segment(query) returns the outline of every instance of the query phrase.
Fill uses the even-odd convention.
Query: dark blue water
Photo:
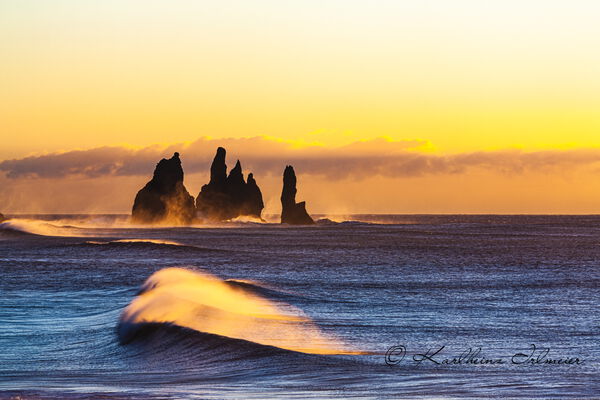
[[[45,398],[84,398],[90,396],[109,398],[471,398],[494,397],[525,398],[600,398],[600,313],[600,216],[461,216],[353,216],[353,222],[323,222],[313,227],[286,227],[274,224],[242,223],[211,227],[141,229],[129,226],[123,216],[40,216],[14,219],[0,225],[0,397]],[[123,309],[135,299],[141,286],[155,271],[171,267],[183,267],[209,274],[240,293],[301,310],[320,332],[359,354],[309,354],[160,322],[138,323],[133,339],[121,345],[116,329]],[[126,242],[122,239],[146,239],[140,242]]]

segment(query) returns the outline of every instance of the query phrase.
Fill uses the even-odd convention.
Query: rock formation
[[[251,172],[245,182],[239,159],[227,177],[226,152],[225,148],[219,147],[212,163],[210,182],[202,187],[196,201],[196,207],[199,217],[211,220],[222,221],[242,216],[248,216],[260,218],[264,205],[261,192]]]
[[[6,219],[2,213],[0,213],[0,222],[2,222]]]
[[[294,225],[303,225],[314,224],[314,222],[307,212],[305,206],[305,202],[296,203],[296,195],[297,191],[296,186],[296,176],[292,166],[286,166],[283,176],[283,188],[281,196],[282,209],[281,222]]]
[[[153,178],[137,193],[132,210],[132,221],[138,223],[164,223],[182,225],[191,223],[195,215],[194,199],[188,192],[183,183],[184,175],[179,155],[176,151],[171,159],[162,159],[155,168]]]

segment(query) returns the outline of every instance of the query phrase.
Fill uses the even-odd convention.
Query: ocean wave
[[[298,352],[274,346],[204,332],[168,323],[145,323],[138,326],[134,340],[122,348],[132,366],[143,370],[145,375],[150,371],[157,371],[153,376],[153,384],[171,385],[176,383],[199,382],[223,384],[246,381],[250,384],[273,382],[278,382],[282,379],[301,388],[309,380],[314,384],[328,385],[333,381],[343,380],[347,383],[367,382],[363,374],[357,376],[357,368],[371,370],[375,367],[363,358],[343,356],[328,356]]]
[[[279,288],[259,282],[250,280],[240,279],[227,279],[223,282],[232,287],[251,292],[251,293],[273,299],[288,301],[294,299],[302,299],[306,301],[307,297],[292,291],[282,290]]]
[[[250,216],[239,216],[228,221],[236,223],[249,223],[260,224],[264,224],[268,223],[268,222],[261,218]]]
[[[192,360],[201,360],[205,362],[211,358],[211,353],[215,352],[214,357],[222,358],[233,353],[237,359],[252,358],[258,355],[265,356],[288,353],[291,351],[276,347],[260,344],[245,340],[228,337],[216,334],[208,333],[170,323],[147,322],[137,324],[135,330],[131,332],[128,343],[144,341],[153,343],[152,351],[154,356],[163,354],[167,357],[169,353],[177,352],[177,356],[188,362]],[[145,356],[142,352],[139,356]]]
[[[107,242],[99,242],[89,241],[85,243],[94,244],[151,244],[162,245],[175,246],[187,246],[178,242],[168,240],[152,239],[120,239],[116,240]]]
[[[355,220],[345,220],[335,221],[328,218],[321,218],[323,219],[319,219],[314,223],[318,226],[344,226],[348,225],[353,226],[365,226],[372,225],[375,223],[370,222]]]
[[[96,240],[79,243],[82,246],[100,246],[108,248],[136,248],[159,249],[189,250],[207,252],[219,252],[224,250],[215,249],[183,244],[175,241],[154,239],[117,239],[119,240],[101,241]]]
[[[69,225],[62,225],[51,223],[46,221],[29,219],[13,218],[0,223],[0,231],[7,233],[16,233],[40,236],[53,236],[70,237],[85,236],[80,228]]]
[[[42,236],[77,237],[120,236],[117,232],[128,230],[159,231],[180,231],[201,229],[252,228],[298,229],[298,226],[279,224],[279,218],[269,214],[263,219],[248,217],[239,217],[231,220],[219,222],[205,221],[201,223],[194,223],[186,226],[148,225],[133,224],[126,215],[110,216],[82,215],[68,215],[58,216],[41,215],[37,220],[35,215],[12,218],[0,224],[0,234],[8,235],[18,233]],[[350,217],[338,217],[328,216],[316,220],[316,224],[311,227],[323,227],[353,225],[369,225],[388,222],[377,222],[360,219],[354,219]],[[159,244],[153,239],[139,239],[141,241]],[[99,244],[105,242],[89,243],[90,244]],[[163,243],[177,245],[173,243]]]
[[[190,329],[200,332],[303,353],[320,354],[357,354],[337,339],[323,333],[301,310],[286,303],[271,300],[239,284],[234,287],[229,283],[209,274],[182,268],[167,268],[158,271],[151,275],[142,286],[138,295],[126,308],[121,315],[117,329],[119,338],[122,343],[132,342],[147,324],[168,324]]]

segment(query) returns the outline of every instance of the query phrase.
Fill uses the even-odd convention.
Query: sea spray
[[[62,225],[41,220],[27,219],[14,218],[0,223],[0,230],[19,232],[26,234],[45,236],[73,237],[82,236],[86,235],[77,227]]]
[[[162,323],[171,324],[204,332],[300,352],[319,354],[352,354],[337,340],[322,333],[315,324],[298,309],[288,304],[273,301],[230,284],[210,274],[182,268],[166,268],[156,272],[147,279],[136,298],[128,305],[121,315],[117,330],[121,343],[127,343],[134,338],[138,329],[149,323]]]

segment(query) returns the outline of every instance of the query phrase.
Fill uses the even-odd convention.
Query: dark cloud
[[[280,175],[286,164],[293,164],[299,173],[317,175],[332,179],[341,179],[345,178],[360,179],[376,175],[388,177],[414,177],[435,174],[459,174],[477,168],[508,174],[517,174],[529,171],[552,172],[600,163],[600,149],[551,150],[531,152],[512,150],[462,153],[450,155],[439,155],[419,150],[426,142],[416,140],[410,141],[390,141],[382,138],[357,142],[337,148],[314,146],[298,148],[289,143],[263,137],[248,138],[211,139],[201,138],[191,143],[183,143],[166,146],[151,146],[139,149],[120,147],[102,147],[89,150],[80,150],[0,161],[0,169],[8,178],[60,178],[68,176],[96,177],[109,176],[146,176],[151,174],[155,164],[163,157],[170,157],[174,151],[180,152],[186,173],[207,172],[217,146],[224,146],[228,151],[228,165],[232,167],[238,157],[243,163],[243,167],[260,175]]]

